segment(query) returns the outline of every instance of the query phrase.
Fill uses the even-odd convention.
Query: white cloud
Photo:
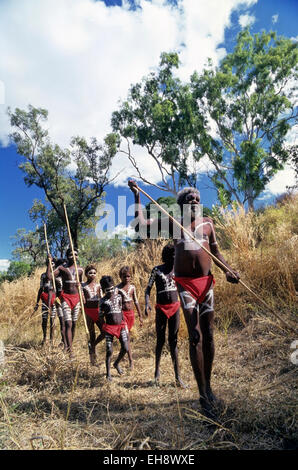
[[[7,271],[7,268],[8,270],[10,264],[10,260],[6,259],[0,259],[0,272]]]
[[[284,170],[279,171],[273,178],[267,186],[260,199],[264,199],[268,198],[272,196],[276,196],[285,192],[286,192],[287,188],[295,185],[295,172],[290,166],[286,165]]]
[[[272,16],[272,22],[273,24],[277,23],[279,16],[280,15],[276,14]]]
[[[2,0],[0,4],[0,139],[5,145],[10,131],[6,110],[7,106],[26,108],[29,103],[49,110],[49,131],[53,140],[63,145],[68,145],[71,136],[78,134],[88,137],[95,136],[100,139],[109,131],[111,114],[118,106],[119,99],[125,99],[130,85],[137,82],[157,65],[161,51],[179,51],[182,64],[179,72],[181,79],[187,79],[194,70],[201,70],[209,56],[216,65],[226,52],[222,45],[226,28],[231,27],[231,12],[238,11],[241,28],[255,22],[255,17],[247,12],[240,14],[243,8],[248,9],[258,0],[178,0],[178,7],[163,0],[138,0],[139,9],[130,10],[128,1],[123,2],[123,6],[107,7],[103,1],[83,0]],[[134,154],[141,169],[147,178],[157,183],[161,177],[143,149],[135,148]],[[113,175],[121,171],[117,184],[126,184],[127,178],[138,175],[122,153],[114,159]],[[268,187],[275,195],[291,182],[290,169],[277,174]],[[203,158],[198,170],[203,172],[211,166]],[[272,16],[273,22],[278,20],[278,14]]]
[[[241,27],[243,28],[247,27],[251,25],[255,22],[256,19],[255,16],[248,14],[244,14],[239,16],[239,20],[238,20]]]
[[[129,11],[129,4],[126,0],[122,6],[107,7],[103,1],[85,0],[21,0],[1,0],[0,5],[0,41],[1,45],[0,68],[0,79],[5,88],[5,104],[0,104],[0,140],[7,144],[7,136],[10,131],[6,110],[7,106],[26,108],[29,103],[49,110],[49,130],[51,138],[61,145],[68,145],[72,135],[95,136],[100,139],[109,131],[111,114],[118,106],[119,99],[125,99],[130,85],[137,82],[157,65],[162,51],[180,51],[182,65],[180,73],[181,78],[187,78],[195,69],[200,70],[210,56],[216,65],[226,50],[219,45],[224,41],[225,28],[231,26],[231,13],[242,8],[248,8],[258,0],[231,0],[219,1],[178,0],[178,7],[163,0],[138,0],[138,9]],[[125,176],[133,173],[124,157],[120,156],[115,159],[113,174],[125,168],[119,183],[123,182]],[[148,159],[138,156],[142,161],[142,170],[149,173],[156,183],[160,176]]]

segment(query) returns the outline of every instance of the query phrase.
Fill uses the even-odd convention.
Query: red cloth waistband
[[[129,332],[133,326],[135,321],[135,317],[134,310],[123,310],[123,313],[124,321],[125,319]]]
[[[97,322],[99,318],[99,309],[97,308],[91,308],[85,307],[84,310],[86,314],[87,315],[95,322]]]
[[[48,302],[49,294],[44,292],[41,295],[41,299],[42,299],[44,303],[48,305]],[[56,296],[55,297],[55,293],[52,294],[51,303],[51,307],[54,304]]]
[[[215,281],[212,274],[207,276],[204,276],[199,278],[183,277],[174,277],[174,280],[196,299],[200,304],[204,299],[211,286],[215,284]]]
[[[69,306],[72,309],[79,303],[80,299],[79,293],[73,294],[68,294],[63,291],[62,291],[60,295],[60,299],[63,301],[64,300]]]
[[[180,306],[180,302],[178,301],[175,302],[170,304],[157,304],[156,303],[155,308],[160,310],[169,318],[175,314]]]
[[[102,331],[104,331],[109,334],[118,338],[120,337],[121,330],[127,325],[125,323],[122,319],[122,321],[120,324],[116,325],[112,325],[105,323],[102,326]]]

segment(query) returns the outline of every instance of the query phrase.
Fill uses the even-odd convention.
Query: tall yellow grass
[[[121,377],[115,376],[111,385],[105,381],[105,346],[102,342],[97,348],[99,364],[96,368],[90,366],[82,323],[80,320],[74,343],[77,362],[71,364],[68,358],[57,346],[40,349],[41,333],[40,311],[33,313],[42,269],[38,270],[29,278],[2,284],[0,292],[0,338],[5,342],[6,354],[5,366],[0,371],[0,449],[238,449],[281,449],[297,444],[298,432],[294,417],[297,400],[295,380],[296,365],[290,362],[291,345],[296,338],[242,286],[229,284],[220,270],[214,266],[216,310],[216,354],[213,373],[214,390],[228,403],[218,422],[209,424],[201,414],[197,402],[198,393],[189,362],[187,333],[183,317],[179,333],[179,353],[182,379],[190,385],[189,390],[178,390],[175,385],[169,349],[165,346],[161,362],[161,387],[153,387],[155,334],[153,314],[140,329],[137,321],[132,333],[132,341],[135,369]],[[224,255],[229,264],[240,272],[242,279],[260,295],[286,321],[295,323],[297,312],[296,296],[298,276],[297,250],[298,228],[298,197],[294,196],[284,204],[257,214],[245,213],[242,209],[224,213],[221,221],[216,221],[218,239]],[[97,263],[98,278],[109,273],[119,282],[119,269],[124,265],[130,265],[142,310],[144,309],[144,292],[152,267],[161,262],[161,251],[167,240],[157,240],[144,243],[135,251],[112,260]],[[155,292],[150,295],[153,306]],[[56,344],[60,336],[56,333]]]

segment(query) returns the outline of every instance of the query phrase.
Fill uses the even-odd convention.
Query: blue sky
[[[272,29],[289,38],[297,38],[298,1],[294,0],[181,0],[177,1],[149,0],[134,1],[135,8],[130,9],[129,1],[59,0],[0,0],[0,41],[2,53],[0,59],[0,215],[2,221],[0,235],[0,267],[11,255],[11,237],[21,227],[28,229],[33,228],[27,213],[35,198],[44,198],[39,188],[25,186],[22,172],[18,168],[20,158],[8,141],[9,125],[6,113],[7,106],[26,108],[28,104],[44,107],[49,110],[49,131],[52,139],[62,145],[67,146],[72,135],[97,136],[100,140],[110,129],[110,113],[117,108],[118,99],[125,99],[130,84],[135,83],[157,66],[160,53],[169,50],[181,50],[181,43],[185,44],[181,54],[183,64],[182,77],[188,78],[195,69],[200,70],[209,55],[216,62],[234,47],[236,35],[243,27],[250,23],[252,32]],[[115,204],[118,195],[126,195],[131,199],[131,194],[126,185],[127,178],[135,174],[123,157],[115,158],[113,173],[122,172],[115,186],[108,188],[106,202]],[[259,203],[270,202],[289,181],[290,173],[286,172],[278,176],[267,192],[268,197]],[[209,206],[216,202],[216,192],[207,188],[207,178],[203,175],[199,184],[203,204]],[[158,177],[152,166],[144,164],[144,172],[158,182]],[[155,189],[146,189],[155,198],[165,194]]]

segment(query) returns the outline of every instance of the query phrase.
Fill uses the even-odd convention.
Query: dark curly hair
[[[114,286],[114,282],[112,277],[107,275],[103,276],[102,277],[100,280],[100,284],[102,289],[105,290],[107,288]]]
[[[131,271],[129,267],[130,266],[122,266],[119,272],[120,279],[121,278],[123,274],[130,273],[131,273]]]
[[[85,268],[85,272],[84,270],[86,277],[87,275],[87,273],[92,269],[94,269],[97,273],[97,269],[95,265],[94,264],[90,264]]]
[[[174,256],[175,250],[174,244],[172,243],[168,243],[163,249],[161,254],[163,262],[166,262],[172,260]]]

